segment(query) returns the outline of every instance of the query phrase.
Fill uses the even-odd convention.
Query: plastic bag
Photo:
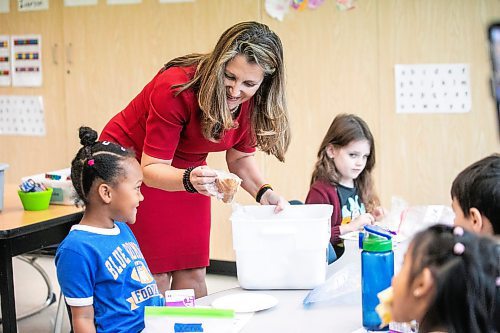
[[[237,191],[242,180],[235,174],[220,170],[213,170],[217,173],[217,178],[215,182],[207,185],[207,191],[218,199],[223,201],[225,203],[229,203],[233,201],[234,196]]]
[[[351,304],[354,302],[359,302],[358,297],[352,297],[354,293],[358,293],[361,289],[361,273],[359,263],[355,262],[346,265],[335,273],[322,284],[309,292],[303,300],[303,306],[309,306],[314,303],[331,301],[335,300],[337,303],[341,302],[345,304]]]
[[[443,205],[427,205],[411,206],[404,200],[398,197],[393,197],[391,208],[387,215],[379,222],[377,224],[396,233],[397,235],[394,240],[400,242],[415,235],[418,232],[438,223],[442,224],[451,225],[453,224],[454,214],[451,207]]]
[[[402,212],[401,221],[398,228],[397,233],[403,237],[412,237],[418,232],[423,230],[433,225],[438,224],[453,225],[454,218],[454,214],[452,210],[449,206],[439,205],[427,205],[425,206],[413,206],[409,207]]]

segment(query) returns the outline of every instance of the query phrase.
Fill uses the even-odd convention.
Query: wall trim
[[[237,276],[236,271],[236,264],[234,261],[214,260],[210,260],[210,264],[211,265],[206,268],[206,272],[210,274],[214,274],[232,276]]]

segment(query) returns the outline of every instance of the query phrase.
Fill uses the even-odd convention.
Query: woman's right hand
[[[190,174],[190,181],[193,186],[200,194],[208,196],[212,196],[214,195],[208,192],[207,187],[215,182],[217,176],[214,170],[207,166],[199,166],[192,170]]]

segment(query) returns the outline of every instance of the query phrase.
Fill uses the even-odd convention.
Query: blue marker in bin
[[[33,179],[30,178],[23,182],[19,185],[20,190],[24,192],[42,192],[47,190],[43,184],[36,183]]]

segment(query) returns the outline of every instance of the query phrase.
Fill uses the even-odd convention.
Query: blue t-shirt
[[[73,306],[86,306],[93,305],[97,332],[139,332],[144,329],[144,306],[164,306],[164,299],[160,295],[155,281],[149,270],[136,240],[129,227],[124,223],[116,222],[113,229],[105,229],[82,225],[74,225],[69,234],[60,245],[57,251],[55,260],[58,280],[68,305]]]

